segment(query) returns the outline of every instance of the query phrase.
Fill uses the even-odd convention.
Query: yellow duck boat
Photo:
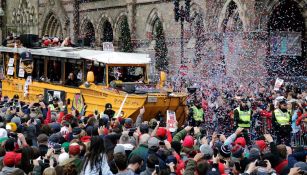
[[[38,94],[44,94],[45,100],[49,102],[52,97],[57,96],[67,107],[69,111],[73,108],[80,110],[84,110],[87,115],[96,111],[104,112],[106,103],[111,103],[117,116],[122,113],[124,117],[128,117],[135,119],[138,114],[141,107],[144,106],[146,110],[143,120],[149,120],[155,117],[160,113],[165,117],[167,110],[175,111],[177,120],[179,124],[183,124],[186,118],[186,100],[187,94],[174,92],[170,90],[165,90],[164,85],[166,78],[166,73],[160,72],[160,82],[156,83],[149,82],[149,73],[151,60],[147,54],[115,52],[102,51],[67,47],[55,47],[35,49],[21,48],[0,47],[0,49],[3,66],[2,94],[12,98],[15,94],[19,95],[20,100],[27,102],[36,102]],[[84,75],[88,75],[86,80]]]

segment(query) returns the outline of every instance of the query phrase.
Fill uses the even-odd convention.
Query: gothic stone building
[[[158,22],[162,24],[168,50],[167,58],[169,62],[169,73],[176,75],[182,63],[188,66],[188,76],[202,78],[208,78],[235,77],[243,81],[247,79],[260,79],[270,76],[297,76],[306,75],[306,49],[307,27],[307,0],[191,0],[190,18],[188,22],[184,21],[184,58],[180,54],[180,44],[181,24],[174,20],[174,0],[168,0],[35,0],[0,0],[5,13],[2,24],[2,30],[4,35],[10,32],[17,34],[28,33],[37,34],[41,37],[46,34],[50,36],[64,37],[69,36],[75,41],[86,41],[90,39],[95,48],[100,50],[103,42],[113,42],[115,48],[119,49],[119,40],[121,33],[120,25],[124,18],[128,19],[132,42],[135,52],[146,52],[155,57],[155,33]],[[185,0],[180,0],[180,5],[185,5]]]

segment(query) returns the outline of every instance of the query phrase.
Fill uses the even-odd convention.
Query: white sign
[[[279,90],[279,89],[282,85],[284,81],[283,79],[277,78],[275,83],[274,88],[275,91]]]
[[[184,65],[181,65],[179,69],[181,76],[186,76],[188,73],[188,67]]]
[[[8,66],[13,66],[14,64],[14,58],[10,58],[9,61]]]
[[[177,126],[176,113],[174,111],[168,110],[167,111],[167,126],[170,131],[171,132],[175,132],[177,130]]]
[[[14,73],[14,67],[8,67],[7,75],[13,75]]]
[[[114,51],[114,47],[112,42],[103,42],[103,51],[109,51],[113,52]]]
[[[23,78],[25,74],[25,73],[24,69],[21,69],[20,67],[19,71],[18,76]]]

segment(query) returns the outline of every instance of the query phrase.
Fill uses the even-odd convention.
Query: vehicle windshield
[[[145,79],[145,67],[137,66],[111,66],[113,67],[109,67],[109,83],[113,81],[131,82],[140,83],[144,83]]]

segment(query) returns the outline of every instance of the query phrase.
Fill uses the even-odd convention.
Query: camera
[[[159,174],[159,169],[160,171],[159,166],[160,165],[155,165],[155,168],[156,174]]]
[[[13,138],[15,138],[16,140],[17,136],[18,138],[17,133],[10,132],[8,135],[8,137]]]
[[[132,136],[133,136],[133,134],[136,130],[136,128],[130,128],[129,130],[129,134],[127,135]]]
[[[54,149],[54,152],[53,150],[54,154],[61,154],[61,148],[59,149]]]
[[[267,162],[263,160],[259,160],[256,162],[256,166],[265,167],[267,167]]]

